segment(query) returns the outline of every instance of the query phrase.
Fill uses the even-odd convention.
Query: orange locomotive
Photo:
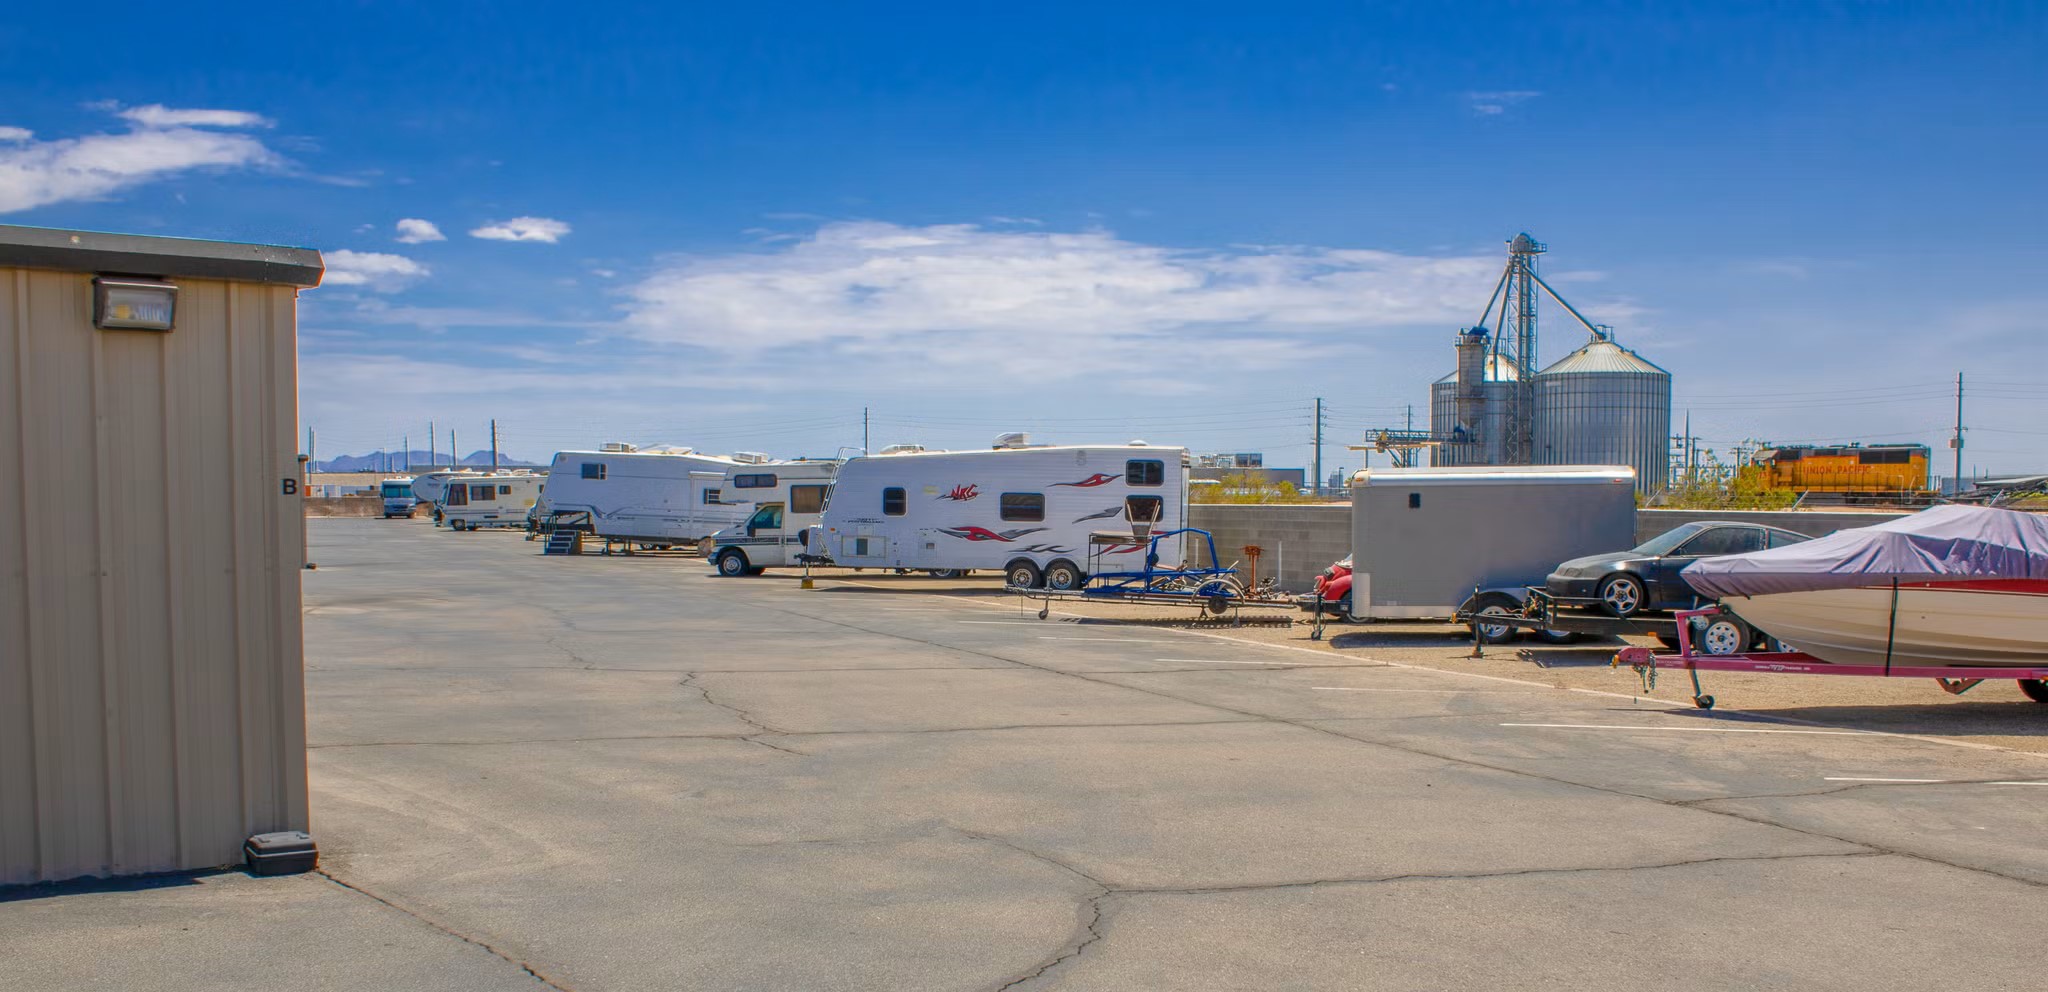
[[[1866,446],[1854,444],[1845,446],[1798,446],[1766,447],[1756,452],[1750,463],[1762,469],[1765,487],[1772,490],[1808,493],[1835,493],[1857,495],[1877,495],[1928,492],[1930,448],[1920,444],[1887,444]]]

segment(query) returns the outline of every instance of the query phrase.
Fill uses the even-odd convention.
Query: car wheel
[[[750,574],[751,569],[744,553],[736,549],[729,549],[719,555],[716,561],[716,567],[719,574],[724,577],[740,577]]]
[[[1018,559],[1005,566],[1006,586],[1021,588],[1037,588],[1042,585],[1043,577],[1037,566],[1028,560]]]
[[[1069,561],[1061,559],[1051,562],[1045,569],[1043,575],[1046,588],[1054,590],[1069,591],[1078,589],[1085,583],[1085,577],[1078,567]]]
[[[1473,614],[1472,629],[1475,637],[1485,644],[1503,644],[1514,640],[1518,632],[1517,628],[1504,624],[1483,622],[1482,617],[1502,617],[1518,615],[1517,604],[1508,596],[1497,593],[1490,593],[1481,596],[1475,604]]]
[[[1701,654],[1716,656],[1734,655],[1743,652],[1752,642],[1754,635],[1746,623],[1734,616],[1724,614],[1709,619],[1704,626],[1698,629],[1693,638],[1696,646]]]
[[[2032,679],[2021,679],[2016,681],[2021,692],[2034,701],[2038,703],[2048,704],[2048,680]]]
[[[1611,615],[1620,618],[1630,617],[1644,608],[1645,590],[1640,578],[1626,574],[1618,574],[1609,577],[1599,585],[1598,597],[1604,610]]]
[[[1580,640],[1581,636],[1578,632],[1545,629],[1533,632],[1536,639],[1544,643],[1559,645],[1566,645],[1576,643]]]

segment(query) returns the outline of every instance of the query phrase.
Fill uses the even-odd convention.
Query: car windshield
[[[1645,556],[1661,556],[1667,554],[1687,539],[1706,528],[1707,524],[1695,522],[1682,525],[1655,537],[1632,549],[1630,553]]]

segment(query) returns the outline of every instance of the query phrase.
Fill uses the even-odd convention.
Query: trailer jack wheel
[[[1715,698],[1711,695],[1698,695],[1693,697],[1693,701],[1696,707],[1705,710],[1712,710],[1715,705]]]
[[[1038,618],[1041,620],[1045,620],[1049,618],[1049,602],[1046,606],[1042,607],[1038,614]]]

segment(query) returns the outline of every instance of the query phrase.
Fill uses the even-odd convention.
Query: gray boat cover
[[[1680,573],[1700,595],[1711,598],[1772,594],[1914,582],[1971,579],[2048,579],[2048,516],[1984,507],[1953,505],[1937,507],[1886,523],[1840,531],[1823,538],[1779,548],[1700,560]]]

